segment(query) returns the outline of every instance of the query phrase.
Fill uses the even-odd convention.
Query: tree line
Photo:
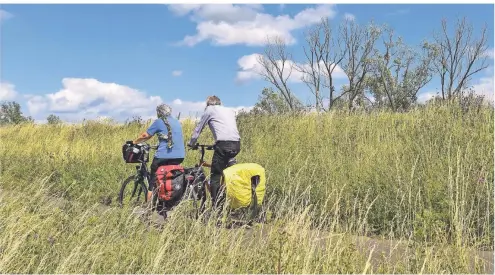
[[[483,96],[475,94],[470,83],[471,78],[488,67],[488,51],[486,25],[476,32],[466,18],[458,19],[451,31],[445,18],[441,22],[441,27],[430,39],[426,39],[418,45],[410,46],[388,26],[376,24],[372,21],[364,25],[358,24],[355,20],[347,19],[337,26],[332,25],[327,18],[322,18],[320,23],[305,30],[305,40],[301,50],[304,54],[304,61],[299,63],[292,60],[292,51],[280,37],[268,37],[264,52],[258,56],[259,72],[263,79],[271,85],[263,90],[252,112],[270,114],[301,111],[310,108],[323,112],[338,108],[352,110],[357,108],[372,109],[386,109],[397,112],[406,111],[418,105],[418,93],[435,78],[439,79],[440,94],[433,99],[447,103],[455,101],[474,102],[482,103]],[[298,72],[313,98],[312,103],[305,105],[296,96],[290,86],[289,79],[294,72]],[[335,88],[336,73],[345,73],[347,83],[340,89]]]

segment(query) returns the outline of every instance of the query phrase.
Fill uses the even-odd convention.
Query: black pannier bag
[[[143,161],[146,153],[143,147],[139,145],[134,145],[131,143],[125,143],[122,148],[123,158],[126,163],[139,163]]]

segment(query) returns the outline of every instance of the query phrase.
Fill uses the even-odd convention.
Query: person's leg
[[[240,142],[236,141],[226,141],[221,143],[221,145],[223,153],[222,168],[221,172],[220,173],[220,181],[221,179],[222,174],[223,176],[223,170],[227,168],[229,160],[233,158],[235,158],[240,151]],[[221,182],[220,182],[216,196],[216,206],[220,209],[222,209],[225,201],[226,192],[225,188],[227,187]]]
[[[149,187],[149,191],[152,191],[154,188],[156,179],[156,175],[155,174],[158,168],[160,163],[162,160],[158,158],[154,158],[150,167],[150,178]]]
[[[215,149],[212,161],[211,174],[210,180],[211,184],[212,205],[219,208],[223,207],[225,189],[221,187],[221,179],[223,170],[227,167],[229,160],[234,157],[239,153],[240,149],[240,142],[230,141],[220,141],[215,145]]]
[[[150,178],[148,194],[148,200],[150,200],[152,195],[152,193],[156,187],[156,172],[158,168],[159,167],[163,165],[167,165],[168,159],[158,158],[154,158],[150,167]]]
[[[222,174],[223,169],[226,167],[227,163],[225,160],[225,157],[223,149],[223,145],[220,141],[215,147],[211,165],[210,186],[211,191],[212,207],[215,208],[216,204],[217,195],[220,187],[220,182]]]
[[[239,153],[241,148],[240,147],[240,141],[231,141],[233,142],[229,142],[228,149],[229,149],[227,153],[229,158],[235,158]]]

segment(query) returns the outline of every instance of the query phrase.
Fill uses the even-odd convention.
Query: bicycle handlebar
[[[199,166],[201,166],[206,163],[204,161],[205,149],[208,150],[214,150],[214,145],[209,145],[196,143],[194,146],[189,146],[191,150],[197,150],[201,148],[200,153],[201,151],[201,156],[199,164]]]
[[[196,145],[192,146],[190,146],[190,149],[193,150],[197,150],[201,147],[202,150],[214,150],[214,145],[210,145],[202,144],[197,143]]]
[[[142,142],[137,144],[132,144],[135,145],[144,146],[146,148],[156,150],[158,149],[158,145],[151,145],[146,142]],[[132,141],[128,141],[125,143],[132,143]]]

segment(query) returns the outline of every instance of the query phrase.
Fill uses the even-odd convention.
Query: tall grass
[[[493,110],[489,109],[466,113],[452,107],[433,107],[400,114],[382,112],[370,114],[344,114],[332,113],[321,116],[279,117],[240,117],[239,121],[242,143],[238,161],[258,163],[265,167],[267,174],[267,193],[264,208],[274,213],[268,224],[250,229],[227,229],[215,226],[214,220],[204,223],[187,218],[188,205],[180,205],[162,228],[153,227],[133,214],[132,209],[116,207],[116,198],[121,181],[134,172],[133,166],[122,162],[121,146],[124,141],[135,138],[148,125],[114,125],[90,122],[71,126],[25,125],[1,128],[0,237],[0,272],[18,273],[155,273],[160,272],[173,273],[355,273],[359,272],[404,273],[487,272],[477,250],[493,250]],[[191,166],[198,160],[197,152],[188,151],[185,166]],[[189,138],[194,124],[185,122],[184,135]],[[372,237],[375,248],[366,246],[365,236]],[[203,143],[212,142],[211,135],[207,134],[199,140]],[[114,201],[108,207],[101,204],[108,196]]]

